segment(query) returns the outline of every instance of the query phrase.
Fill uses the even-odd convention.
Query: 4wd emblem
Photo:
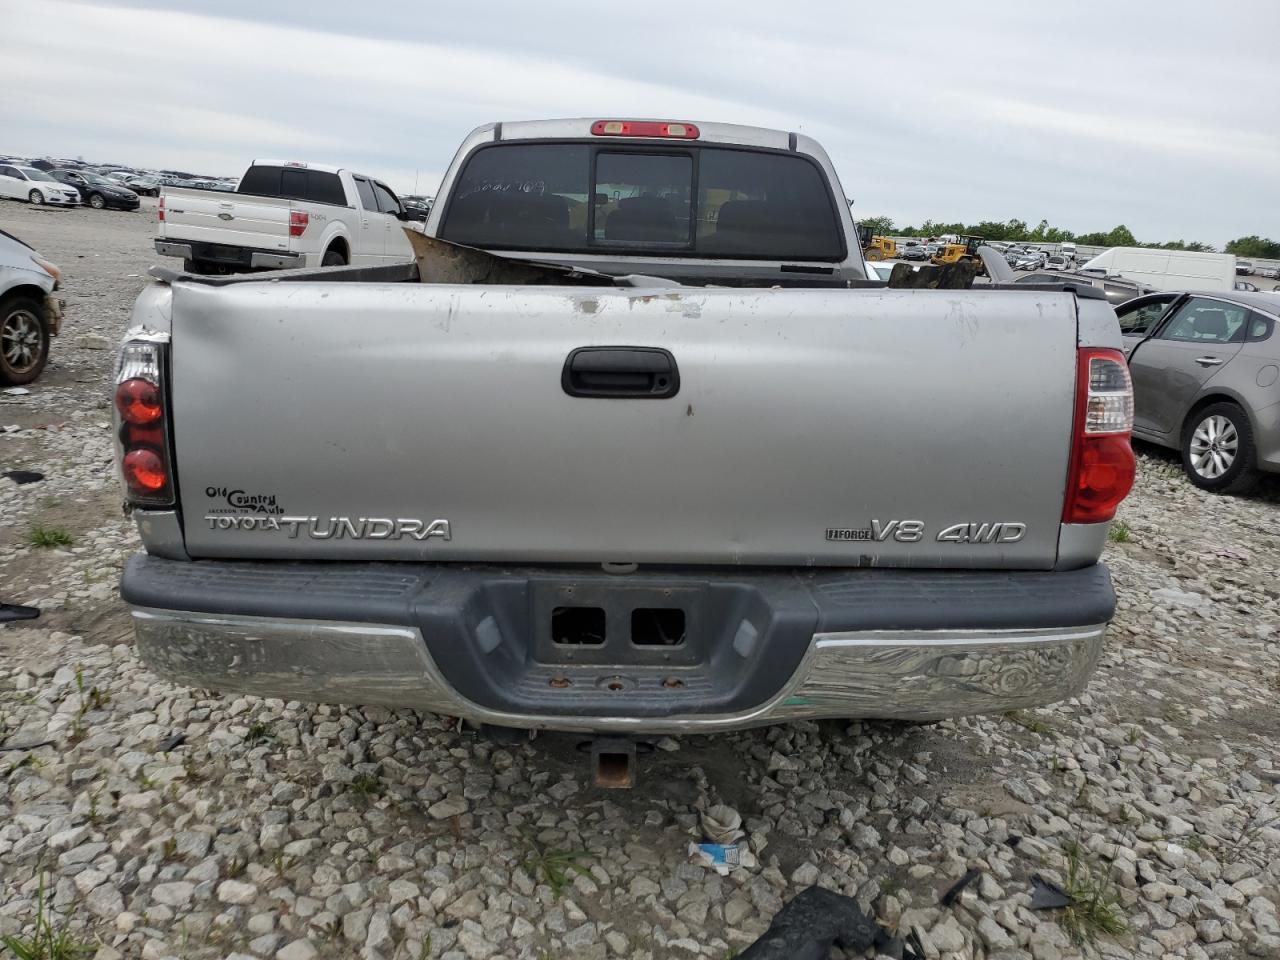
[[[872,519],[870,528],[853,528],[831,527],[825,529],[825,540],[839,542],[884,542],[892,540],[902,543],[918,543],[926,539],[927,532],[925,522],[917,519],[894,519],[888,520]],[[1026,532],[1026,523],[1003,521],[953,523],[937,532],[933,539],[941,543],[996,544],[1017,543],[1024,539]]]

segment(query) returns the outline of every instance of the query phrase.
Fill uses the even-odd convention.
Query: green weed
[[[59,528],[46,527],[37,525],[30,530],[27,537],[28,544],[35,547],[44,548],[69,545],[73,542],[73,538],[66,530]]]
[[[1128,928],[1113,885],[1101,871],[1097,871],[1086,861],[1083,849],[1077,841],[1069,841],[1062,846],[1068,858],[1068,874],[1065,890],[1074,902],[1063,910],[1060,923],[1077,944],[1095,940],[1099,933],[1115,936],[1125,933]]]
[[[1132,531],[1128,524],[1121,520],[1114,520],[1108,532],[1108,541],[1116,543],[1128,543],[1133,541]]]
[[[591,855],[590,851],[584,850],[567,851],[545,849],[531,836],[527,836],[528,850],[521,864],[526,873],[537,882],[542,882],[548,885],[557,899],[561,896],[566,887],[572,882],[571,873],[589,877],[589,872],[578,861]]]
[[[1023,711],[1015,710],[1006,712],[1003,716],[1008,720],[1035,734],[1044,734],[1049,732],[1049,726],[1041,719]]]
[[[376,775],[362,773],[355,776],[349,785],[352,792],[363,799],[370,800],[381,795],[384,786]]]
[[[256,744],[272,738],[273,734],[271,728],[268,724],[261,722],[255,722],[248,727],[244,739],[247,744]]]
[[[94,947],[75,938],[65,925],[65,920],[59,919],[56,925],[45,909],[45,876],[42,872],[39,882],[34,933],[29,937],[6,936],[0,937],[0,944],[19,960],[77,960],[94,952]]]

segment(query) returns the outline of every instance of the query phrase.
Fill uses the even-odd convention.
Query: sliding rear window
[[[339,176],[333,173],[294,167],[255,165],[248,170],[237,188],[237,193],[258,196],[298,200],[336,205],[346,205],[346,198]]]
[[[812,160],[795,154],[703,146],[540,143],[494,145],[474,151],[461,171],[441,229],[443,239],[483,248],[610,254],[751,259],[840,261],[845,255],[835,208],[822,171]]]

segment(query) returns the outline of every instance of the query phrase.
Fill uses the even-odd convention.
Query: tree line
[[[871,230],[873,235],[926,237],[947,234],[974,235],[995,241],[1057,243],[1072,241],[1083,245],[1106,247],[1142,247],[1203,252],[1218,252],[1213,245],[1197,241],[1178,240],[1161,242],[1137,240],[1128,227],[1122,224],[1110,230],[1078,234],[1068,230],[1051,226],[1047,220],[1041,220],[1034,228],[1017,218],[1006,221],[983,221],[975,224],[945,223],[926,220],[919,226],[896,226],[891,217],[878,216],[859,218],[860,223]],[[1245,257],[1280,259],[1280,242],[1253,235],[1230,240],[1224,247],[1223,252]]]

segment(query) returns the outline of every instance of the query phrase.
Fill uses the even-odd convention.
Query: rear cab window
[[[557,142],[497,144],[476,149],[463,165],[445,210],[440,233],[443,239],[467,245],[499,249],[532,249],[559,252],[703,258],[840,261],[847,255],[833,196],[820,166],[802,154],[701,144],[690,145]]]
[[[246,173],[235,191],[241,194],[346,206],[347,200],[338,174],[330,172],[290,166],[253,165]]]

